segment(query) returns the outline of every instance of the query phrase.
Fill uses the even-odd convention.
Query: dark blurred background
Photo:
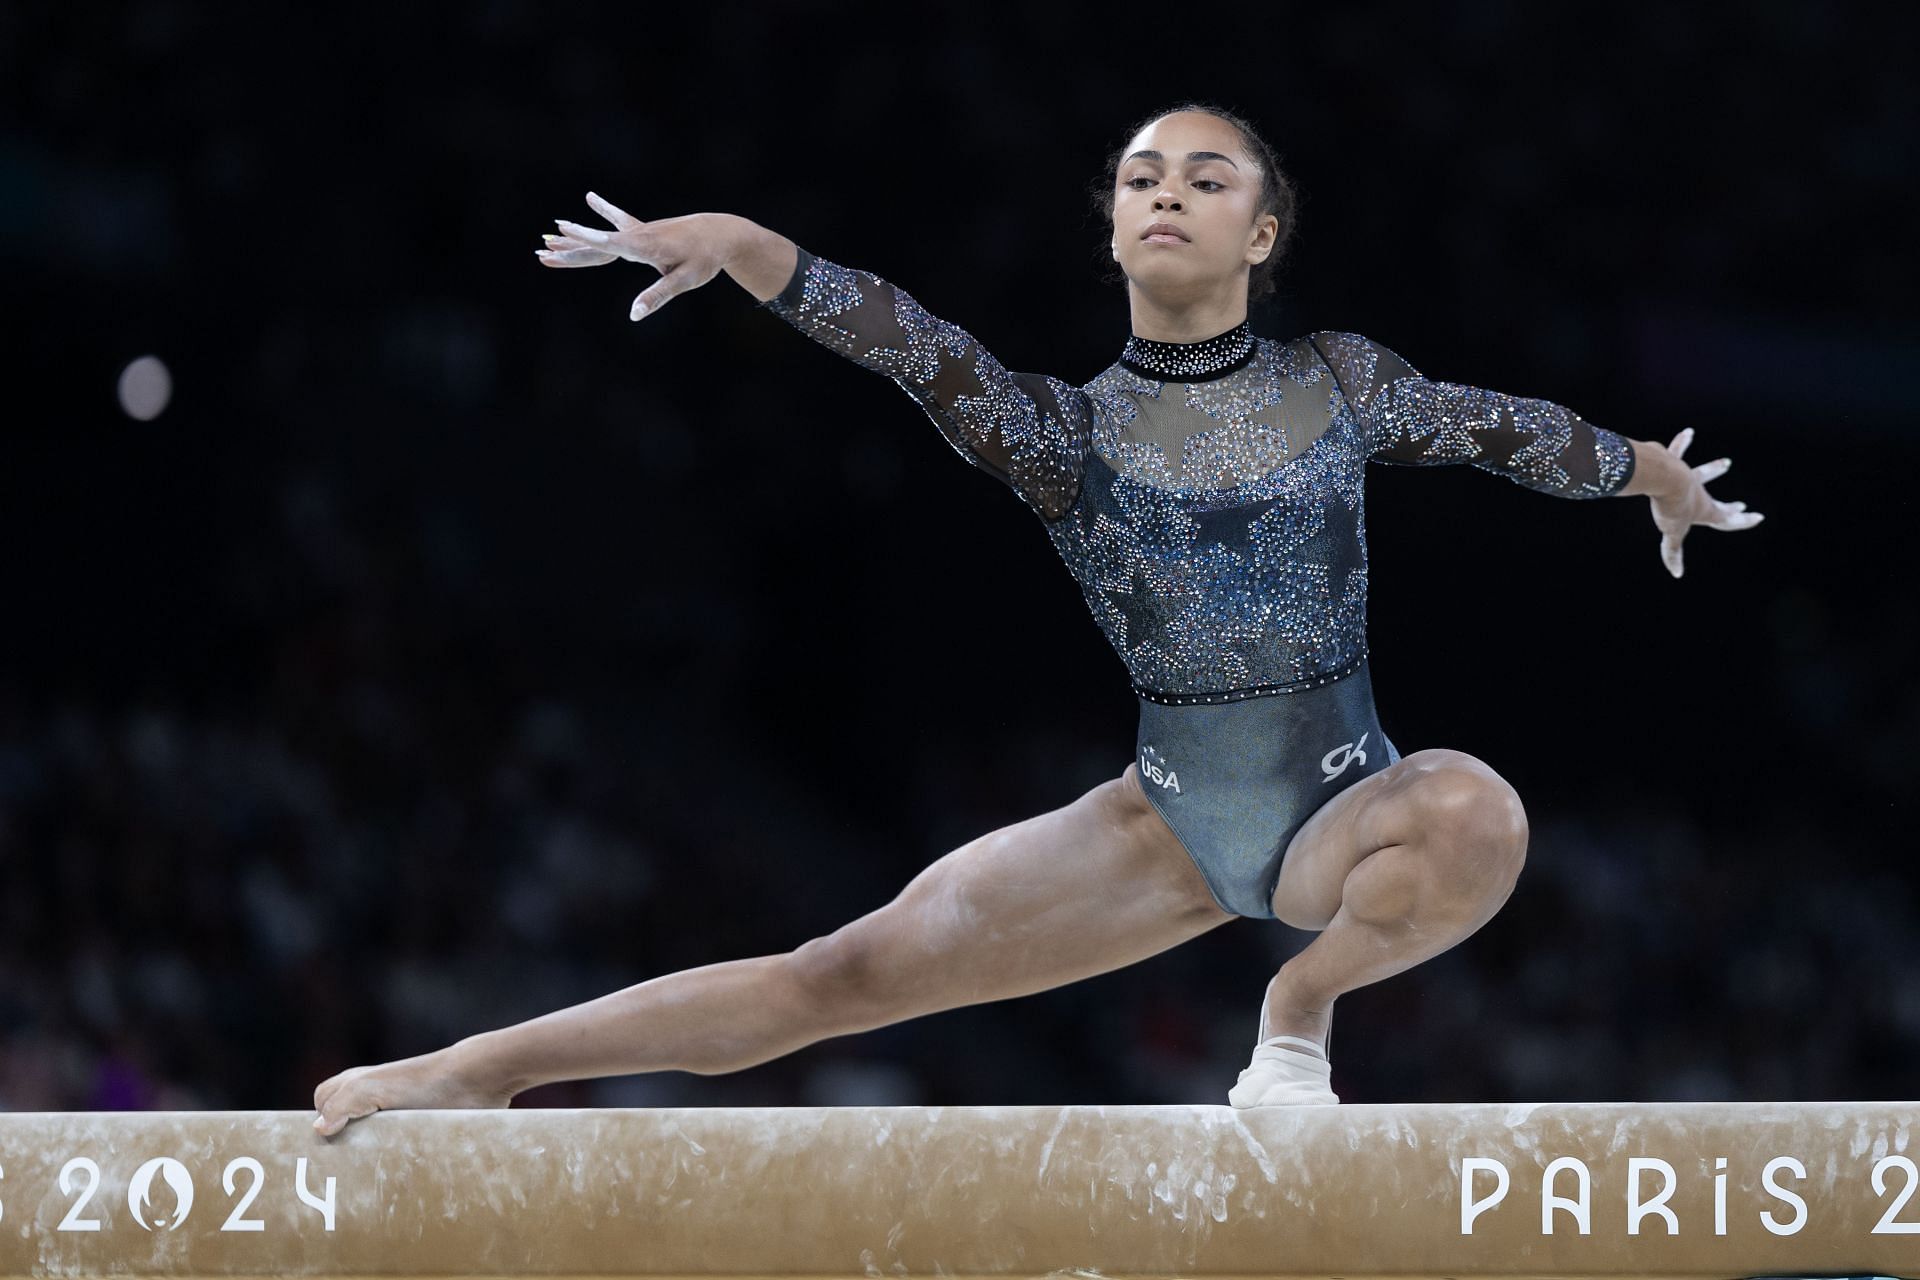
[[[1919,733],[1908,491],[1916,462],[1916,30],[1897,7],[1771,2],[1734,6],[1276,4],[1140,10],[921,4],[912,11],[803,4],[551,6],[495,0],[463,6],[0,5],[0,263],[12,324],[0,459],[0,1108],[299,1108],[338,1069],[410,1055],[685,967],[786,950],[887,902],[926,863],[982,832],[1065,804],[1128,764],[1136,709],[1125,675],[1030,512],[957,456],[898,387],[796,334],[723,275],[637,326],[625,318],[652,269],[546,270],[533,256],[556,216],[598,226],[588,189],[644,218],[730,210],[896,283],[1015,367],[1083,382],[1112,361],[1129,331],[1124,290],[1098,281],[1107,239],[1085,192],[1136,119],[1193,96],[1245,113],[1267,131],[1304,196],[1298,237],[1256,331],[1354,330],[1390,345],[1432,377],[1552,400],[1640,440],[1698,428],[1687,461],[1735,460],[1712,490],[1769,515],[1750,533],[1693,532],[1672,580],[1644,499],[1559,501],[1468,467],[1370,469],[1371,645],[1380,717],[1399,748],[1472,751],[1518,787],[1533,825],[1528,870],[1503,913],[1449,954],[1339,1002],[1333,1083],[1347,1101],[1910,1099],[1920,1047],[1920,922],[1909,785]],[[1312,934],[1243,919],[1145,963],[1073,987],[831,1041],[729,1077],[670,1073],[543,1087],[515,1105],[1220,1103],[1252,1049],[1267,980]],[[122,408],[122,374],[144,356],[164,362],[172,390],[161,413]]]

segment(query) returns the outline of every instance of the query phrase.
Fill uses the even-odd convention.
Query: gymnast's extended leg
[[[1278,918],[1296,928],[1322,930],[1317,938],[1284,965],[1268,986],[1258,1037],[1297,1036],[1325,1047],[1332,1003],[1342,993],[1385,979],[1449,949],[1485,925],[1509,897],[1524,863],[1529,832],[1525,812],[1514,789],[1485,763],[1462,751],[1431,749],[1416,752],[1341,792],[1315,813],[1290,842],[1271,904]]]
[[[1146,799],[1131,763],[1125,772],[1061,808],[988,833],[941,857],[916,876],[891,903],[791,952],[725,962],[673,973],[413,1059],[343,1072],[320,1084],[314,1096],[322,1133],[336,1132],[352,1118],[387,1108],[504,1105],[513,1094],[546,1082],[678,1069],[705,1075],[726,1073],[763,1063],[824,1039],[867,1030],[932,1012],[1035,993],[1135,963],[1236,918],[1215,904],[1198,869]]]

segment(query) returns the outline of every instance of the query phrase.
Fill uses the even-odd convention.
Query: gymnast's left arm
[[[1389,348],[1356,334],[1329,331],[1315,334],[1315,341],[1362,426],[1370,459],[1419,466],[1467,463],[1550,495],[1578,499],[1645,494],[1651,501],[1651,515],[1660,533],[1662,561],[1674,578],[1682,576],[1681,542],[1694,524],[1728,531],[1751,528],[1765,518],[1741,502],[1722,502],[1706,492],[1705,485],[1731,467],[1729,457],[1691,467],[1681,459],[1694,434],[1689,426],[1668,445],[1634,439],[1588,422],[1559,403],[1427,379]]]

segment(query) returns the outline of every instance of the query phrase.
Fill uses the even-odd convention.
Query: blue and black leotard
[[[801,250],[784,292],[760,304],[814,340],[893,380],[919,403],[957,453],[1005,484],[1038,516],[1106,637],[1125,665],[1142,708],[1141,781],[1230,911],[1263,917],[1288,839],[1325,798],[1399,758],[1379,731],[1365,677],[1367,560],[1362,480],[1367,461],[1417,466],[1467,463],[1555,497],[1596,498],[1618,493],[1634,470],[1629,441],[1552,402],[1428,379],[1390,349],[1355,333],[1324,330],[1282,342],[1253,334],[1245,323],[1203,342],[1175,344],[1130,337],[1115,362],[1081,387],[1048,375],[1008,371],[963,328],[929,314],[912,296],[880,277]],[[1177,715],[1164,708],[1200,708],[1223,714]]]

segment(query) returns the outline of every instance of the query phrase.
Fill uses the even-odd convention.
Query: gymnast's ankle
[[[1318,1058],[1324,1062],[1330,1059],[1323,1042],[1312,1041],[1306,1038],[1282,1034],[1270,1037],[1261,1042],[1261,1047],[1274,1047],[1290,1052]]]

